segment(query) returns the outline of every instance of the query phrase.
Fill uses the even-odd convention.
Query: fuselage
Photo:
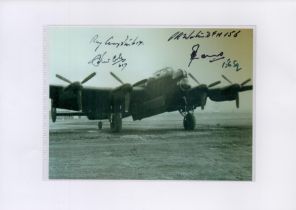
[[[190,89],[190,85],[188,84],[186,71],[180,70],[175,71],[170,68],[165,68],[158,71],[151,77],[147,79],[139,81],[133,85],[133,89],[131,97],[131,104],[130,115],[132,115],[134,120],[140,119],[158,114],[169,111],[174,111],[179,109],[179,106],[183,104],[184,91]]]
[[[80,84],[73,83],[63,88],[63,90],[56,101],[56,108],[63,108],[83,112],[90,120],[101,119],[108,119],[113,112],[115,106],[121,111],[123,119],[125,117],[132,116],[134,120],[138,120],[165,112],[179,110],[184,104],[184,98],[186,91],[191,88],[187,79],[187,73],[181,69],[175,70],[171,68],[164,68],[154,73],[150,78],[144,79],[132,85],[128,84],[124,84],[115,88],[110,88],[105,90],[102,88],[98,89],[82,88]]]

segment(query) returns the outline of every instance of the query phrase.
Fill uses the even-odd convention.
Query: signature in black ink
[[[100,54],[98,54],[87,63],[90,64],[96,67],[98,67],[102,64],[106,64],[110,63],[112,65],[117,65],[121,70],[125,70],[123,69],[126,68],[127,64],[127,59],[125,58],[123,58],[122,53],[117,54],[119,55],[115,55],[111,58],[113,59],[107,57],[107,52],[105,51],[104,53]]]
[[[122,57],[122,53],[121,52],[118,56],[116,55],[113,56],[112,61],[112,65],[114,65],[118,64],[118,67],[122,69],[120,70],[122,70],[127,66],[126,59]]]
[[[139,46],[144,44],[144,42],[140,40],[138,40],[138,37],[132,38],[131,38],[127,35],[124,41],[118,41],[120,42],[113,41],[114,37],[112,36],[108,39],[105,41],[105,45],[108,46],[115,46],[117,48],[122,46],[126,47],[133,46]]]
[[[209,62],[211,63],[219,60],[224,59],[224,54],[221,50],[221,52],[217,54],[210,54],[212,55],[206,54],[201,54],[199,58],[198,56],[198,52],[200,45],[198,44],[192,46],[192,51],[190,57],[190,61],[188,65],[189,68],[193,60],[198,59],[204,59],[209,58]]]
[[[182,31],[178,31],[174,33],[169,37],[167,41],[176,40],[188,40],[202,38],[234,38],[238,37],[239,33],[241,32],[240,30],[224,31],[219,31],[217,30],[213,31],[197,30],[199,31],[193,30],[189,33],[187,33]]]
[[[227,60],[222,63],[222,68],[226,68],[225,69],[227,68],[234,67],[236,71],[238,71],[242,69],[239,64],[237,60],[231,60],[229,57]]]
[[[100,37],[99,36],[97,33],[94,37],[93,36],[89,43],[91,44],[92,43],[96,45],[95,50],[94,48],[95,53],[102,44],[101,40],[100,42],[98,38]]]
[[[107,53],[106,51],[102,54],[98,54],[92,59],[88,62],[88,64],[92,64],[93,66],[98,67],[101,63],[105,64],[103,63],[109,63],[110,61],[110,59],[106,59],[105,57]]]
[[[138,37],[134,37],[134,38],[127,35],[124,40],[115,40],[114,36],[111,36],[104,41],[101,41],[98,34],[96,34],[96,35],[92,37],[89,43],[91,44],[95,44],[95,48],[94,51],[96,52],[102,45],[105,46],[114,46],[115,48],[124,47],[129,47],[134,46],[138,47],[139,46],[144,45],[144,41],[140,40]]]

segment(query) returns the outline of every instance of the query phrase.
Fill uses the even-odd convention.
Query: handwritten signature
[[[174,33],[169,37],[167,41],[178,40],[188,40],[202,38],[234,38],[238,37],[239,33],[241,32],[240,30],[224,31],[217,31],[219,30],[211,31],[206,31],[200,30],[198,31],[194,30],[193,30],[189,33],[187,33],[182,31],[178,31]]]
[[[104,41],[101,41],[98,34],[95,34],[91,39],[89,43],[91,44],[95,44],[94,52],[95,50],[95,52],[102,46],[114,46],[115,48],[124,47],[129,47],[136,46],[136,47],[144,45],[144,41],[140,40],[138,37],[134,37],[134,38],[127,35],[124,40],[115,40],[114,36],[111,36]]]
[[[222,68],[226,68],[224,69],[234,67],[236,71],[238,71],[242,69],[239,64],[237,60],[231,60],[229,57],[227,60],[222,63]]]
[[[127,59],[125,58],[123,58],[122,53],[117,54],[110,57],[107,55],[107,51],[103,52],[105,53],[95,55],[88,63],[89,64],[94,65],[92,66],[98,67],[103,64],[107,64],[116,65],[123,70],[126,68],[127,64]]]
[[[209,58],[209,62],[211,63],[219,60],[224,59],[224,54],[221,50],[221,52],[217,54],[201,54],[199,58],[198,53],[198,51],[200,47],[200,45],[198,44],[192,46],[192,51],[190,56],[190,60],[188,66],[189,68],[193,60],[198,59],[205,59]]]
[[[204,53],[199,56],[198,53],[200,46],[199,44],[196,44],[192,46],[192,51],[190,55],[190,60],[188,66],[189,68],[193,60],[198,59],[207,59],[210,63],[215,62],[221,60],[223,60],[222,67],[223,68],[225,69],[233,67],[237,71],[241,70],[243,68],[241,68],[239,63],[237,60],[233,60],[229,58],[227,59],[225,59],[224,54],[224,52],[222,51],[216,54],[206,54]]]

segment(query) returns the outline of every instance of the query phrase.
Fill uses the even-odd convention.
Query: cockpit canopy
[[[148,79],[144,79],[140,81],[139,81],[132,86],[145,87],[147,84],[147,82],[151,82],[157,80],[161,78],[167,78],[176,79],[187,78],[187,73],[186,71],[181,69],[175,70],[173,68],[169,67],[165,67],[157,71]]]
[[[154,78],[158,78],[173,72],[174,70],[170,67],[166,67],[164,68],[159,70],[154,73],[153,76]]]

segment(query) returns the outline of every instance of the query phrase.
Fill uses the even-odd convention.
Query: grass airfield
[[[110,133],[109,121],[103,121],[103,129],[98,131],[97,121],[90,121],[85,118],[62,120],[58,118],[56,123],[49,122],[49,179],[99,179],[148,180],[252,180],[252,115],[248,113],[195,113],[197,125],[195,131],[184,131],[183,126],[183,119],[179,113],[167,113],[138,121],[133,121],[129,118],[123,120],[123,128],[121,133]]]

